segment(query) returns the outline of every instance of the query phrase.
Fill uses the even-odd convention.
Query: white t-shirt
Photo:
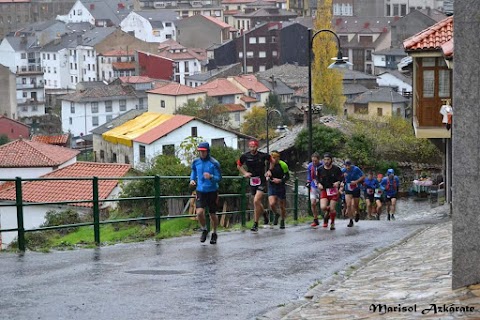
[[[451,105],[442,105],[440,110],[440,114],[444,115],[443,116],[442,123],[448,123],[448,114],[453,114],[453,109]]]

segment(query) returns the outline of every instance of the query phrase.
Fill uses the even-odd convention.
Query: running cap
[[[209,151],[210,149],[209,143],[207,142],[202,142],[198,145],[197,150],[200,151]]]
[[[394,170],[390,168],[390,169],[387,170],[387,175],[392,174],[394,174]]]
[[[333,158],[332,156],[331,153],[327,152],[325,153],[324,153],[323,157],[326,158],[334,159]]]
[[[344,164],[347,165],[352,165],[352,164],[351,160],[345,160]]]

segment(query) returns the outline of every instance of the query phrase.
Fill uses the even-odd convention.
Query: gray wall
[[[217,26],[212,22],[207,22],[207,20],[201,17],[194,16],[181,21],[181,20],[177,22],[177,42],[186,47],[191,48],[203,48],[205,49],[210,47],[214,44],[222,44],[221,34],[222,36],[221,28]]]
[[[452,271],[453,275],[452,285],[454,289],[476,283],[480,283],[480,207],[478,203],[480,174],[480,115],[478,111],[480,98],[480,69],[478,63],[478,48],[480,48],[480,39],[478,31],[480,27],[480,0],[464,0],[455,2],[454,35],[455,43],[454,89],[453,104],[454,112],[452,137],[453,143],[453,199],[453,243],[452,247],[453,259]]]

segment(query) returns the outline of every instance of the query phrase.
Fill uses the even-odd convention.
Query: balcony
[[[38,100],[36,99],[28,98],[23,102],[19,102],[18,101],[17,106],[25,106],[40,105],[44,105],[45,103],[45,101]]]

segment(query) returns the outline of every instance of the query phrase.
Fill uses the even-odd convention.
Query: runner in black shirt
[[[269,154],[257,151],[259,144],[257,140],[249,140],[249,147],[250,151],[241,155],[240,159],[237,162],[237,167],[244,177],[249,178],[251,193],[254,197],[254,224],[251,230],[255,232],[258,231],[258,222],[261,215],[264,214],[265,224],[268,224],[268,219],[262,203],[263,195],[266,190],[266,178],[271,176],[270,170],[265,172],[267,162],[271,162],[271,158]],[[247,169],[242,166],[246,165]]]
[[[339,193],[338,189],[343,179],[343,174],[340,168],[332,163],[332,157],[330,153],[324,153],[323,166],[319,167],[317,171],[317,177],[318,187],[320,191],[320,203],[321,209],[324,213],[324,222],[323,226],[324,228],[328,227],[328,219],[331,218],[330,230],[335,230],[335,220],[336,212],[335,208],[339,198]]]

